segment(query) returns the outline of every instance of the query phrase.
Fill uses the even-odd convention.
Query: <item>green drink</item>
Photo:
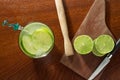
[[[19,44],[22,51],[28,56],[34,58],[38,58],[46,56],[52,49],[54,44],[54,36],[52,32],[48,26],[44,24],[37,22],[33,22],[35,23],[31,23],[25,26],[23,30],[21,32],[19,38]]]

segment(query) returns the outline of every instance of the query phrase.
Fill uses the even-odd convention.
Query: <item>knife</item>
[[[120,47],[120,38],[116,43],[115,47],[114,47],[113,51],[110,52],[104,59],[96,69],[88,79],[89,80],[93,80],[105,67],[110,61],[112,57]]]

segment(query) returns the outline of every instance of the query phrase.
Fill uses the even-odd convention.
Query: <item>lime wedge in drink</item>
[[[30,36],[26,35],[25,34],[22,38],[22,47],[24,47],[25,51],[26,51],[30,54],[34,55],[36,53],[36,49],[33,47],[32,38]]]
[[[94,40],[94,45],[93,54],[95,54],[97,56],[103,56],[108,53],[112,51],[114,47],[115,43],[114,45],[114,41],[111,36],[107,35],[100,35],[99,37]]]
[[[19,43],[20,47],[24,53],[30,57],[34,58],[38,58],[46,56],[52,49],[54,44],[54,36],[52,32],[49,27],[44,24],[37,22],[33,22],[35,23],[31,23],[26,26],[25,27],[21,32],[19,38]]]
[[[93,48],[93,40],[91,39],[92,38],[87,35],[81,35],[77,37],[76,37],[73,44],[74,46],[75,51],[80,54],[87,54],[91,52]]]
[[[41,54],[42,53],[47,52],[51,47],[53,43],[53,38],[52,40],[51,34],[50,34],[43,29],[41,29],[43,28],[39,29],[34,32],[33,31],[32,37],[32,41],[34,48],[39,50]]]

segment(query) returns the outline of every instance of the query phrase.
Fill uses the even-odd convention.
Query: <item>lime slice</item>
[[[44,30],[44,31],[49,33],[54,40],[54,36],[51,30],[47,27],[42,26],[42,28],[40,29]]]
[[[112,51],[114,47],[115,43],[114,45],[114,41],[111,36],[107,35],[100,35],[99,37],[94,40],[94,44],[95,48],[93,50],[93,54],[97,55],[98,57],[99,55],[103,56],[108,53]]]
[[[36,52],[36,50],[33,46],[32,40],[30,36],[26,35],[25,34],[22,38],[22,44],[25,50],[26,51],[31,54],[35,54]]]
[[[91,52],[93,48],[93,40],[87,35],[81,35],[77,37],[76,37],[74,41],[74,49],[75,49],[77,53],[82,54],[87,54]]]
[[[52,38],[50,34],[43,29],[41,29],[43,28],[39,29],[33,32],[32,36],[32,40],[34,48],[40,50],[37,52],[41,53],[45,53],[46,52],[52,47],[53,43],[54,40]]]

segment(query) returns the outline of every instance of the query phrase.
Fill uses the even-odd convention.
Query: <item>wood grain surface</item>
[[[80,76],[60,63],[60,60],[63,54],[64,54],[63,39],[59,23],[55,6],[54,0],[0,0],[0,22],[1,24],[4,19],[8,19],[11,23],[15,23],[17,22],[24,26],[29,23],[37,21],[42,22],[46,24],[53,30],[55,37],[55,44],[53,49],[48,56],[40,59],[32,59],[23,54],[23,53],[20,49],[18,43],[18,39],[20,31],[14,31],[10,28],[6,27],[2,27],[0,24],[0,80],[86,80]],[[71,40],[85,17],[90,7],[94,1],[95,0],[63,0],[66,12],[68,24],[69,33],[70,37]],[[107,14],[107,23],[109,27],[109,28],[114,35],[116,39],[120,38],[120,0],[108,0],[107,5],[108,9]],[[120,71],[120,55],[116,54],[112,59],[110,63],[104,71],[100,80],[120,80],[120,75],[119,77]]]

